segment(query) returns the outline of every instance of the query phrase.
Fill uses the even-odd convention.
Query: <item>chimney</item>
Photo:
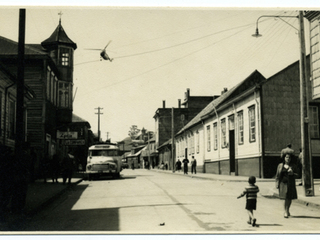
[[[222,92],[221,90],[221,95],[228,91],[227,87],[226,89],[225,87]]]
[[[181,99],[178,99],[178,108],[181,108]]]
[[[163,100],[163,108],[165,108],[165,100]]]

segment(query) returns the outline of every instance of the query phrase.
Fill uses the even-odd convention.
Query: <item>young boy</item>
[[[249,186],[245,187],[245,189],[241,195],[237,197],[238,199],[246,195],[246,207],[249,217],[249,221],[246,223],[251,224],[254,226],[256,225],[256,218],[254,218],[253,210],[256,210],[257,194],[259,191],[259,190],[258,186],[255,185],[256,179],[254,176],[250,176],[248,182],[249,182]]]

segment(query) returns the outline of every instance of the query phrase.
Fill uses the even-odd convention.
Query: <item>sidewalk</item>
[[[210,180],[215,181],[238,182],[248,182],[248,177],[243,176],[225,175],[220,175],[207,173],[203,173],[191,174],[191,172],[188,172],[188,175],[183,174],[183,171],[173,173],[172,170],[151,169],[150,171],[154,171],[169,174],[173,174],[180,175],[186,177],[196,178]],[[314,196],[305,196],[305,191],[303,186],[299,186],[300,179],[296,179],[297,184],[296,189],[297,189],[298,199],[292,201],[299,203],[306,205],[306,206],[320,208],[320,179],[314,179]],[[275,179],[265,179],[257,178],[256,181],[259,187],[260,191],[260,196],[272,198],[277,198],[279,197],[278,193],[278,189],[275,188]]]
[[[82,181],[82,173],[76,173],[72,179],[70,184],[63,184],[62,178],[58,178],[59,183],[52,183],[52,180],[48,178],[46,183],[44,183],[43,179],[38,179],[33,183],[29,183],[27,192],[26,203],[23,216],[22,215],[10,213],[5,217],[6,221],[4,222],[0,222],[0,231],[19,231],[21,224],[33,215],[40,211],[49,204],[51,203],[64,193],[65,191],[73,185],[77,184]]]

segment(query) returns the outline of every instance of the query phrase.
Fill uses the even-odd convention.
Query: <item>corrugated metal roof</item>
[[[72,123],[74,123],[79,122],[77,123],[82,122],[87,124],[90,129],[91,127],[90,123],[86,120],[85,120],[73,113],[72,114]]]
[[[213,112],[234,93],[235,93],[237,89],[245,83],[256,77],[257,75],[263,77],[261,78],[266,79],[256,70],[245,79],[229,90],[221,95],[221,96],[215,99],[210,103],[197,115],[190,121],[186,124],[186,126],[181,129],[176,135],[180,134],[187,129],[197,124],[203,120]]]
[[[75,43],[68,37],[61,24],[61,21],[60,21],[58,26],[57,27],[51,35],[51,36],[42,42],[41,45],[45,47],[47,46],[54,45],[58,43],[60,43],[71,46],[74,49],[78,48],[77,47],[76,43]]]
[[[0,36],[0,55],[8,55],[6,56],[14,55],[18,56],[18,42],[11,40],[2,36]],[[38,44],[25,44],[25,55],[47,55],[48,53]]]

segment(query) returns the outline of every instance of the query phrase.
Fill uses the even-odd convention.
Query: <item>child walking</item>
[[[254,176],[250,176],[248,180],[248,182],[249,184],[241,194],[241,195],[237,197],[238,199],[246,195],[246,209],[248,213],[249,217],[249,221],[247,223],[253,225],[251,226],[256,226],[256,218],[254,217],[253,210],[256,210],[257,196],[258,191],[259,193],[259,187],[255,185],[256,179]]]

